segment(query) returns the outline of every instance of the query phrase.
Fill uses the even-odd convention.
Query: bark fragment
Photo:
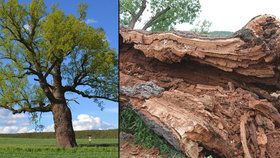
[[[249,150],[247,142],[246,133],[246,127],[245,127],[247,123],[248,119],[248,115],[247,113],[243,115],[242,115],[240,119],[240,136],[243,149],[244,153],[244,158],[252,158],[250,153]],[[258,140],[260,140],[259,138]]]

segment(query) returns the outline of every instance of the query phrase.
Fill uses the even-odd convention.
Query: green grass
[[[16,138],[0,137],[0,158],[58,158],[113,158],[118,157],[118,138],[100,138],[92,139],[92,142],[89,146],[88,139],[77,139],[78,147],[71,149],[67,149],[57,148],[55,143],[56,143],[55,139],[49,139],[27,138]],[[36,137],[38,136],[33,136]]]
[[[128,108],[126,108],[121,111],[120,116],[120,129],[125,132],[134,134],[136,143],[148,148],[154,147],[159,148],[160,152],[164,154],[168,155],[168,157],[177,158],[184,158],[185,156],[180,152],[175,149],[166,141],[162,138],[160,137],[147,127],[144,122],[138,114],[134,111]]]

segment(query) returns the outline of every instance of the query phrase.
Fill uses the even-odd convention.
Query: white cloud
[[[21,119],[26,118],[26,114],[25,116],[22,112],[21,114],[14,114],[10,115],[10,118],[13,119]],[[10,114],[11,114],[11,113],[10,112]]]
[[[102,129],[110,129],[115,128],[114,126],[101,120],[101,118],[99,117],[95,117],[85,114],[82,114],[78,115],[77,119],[73,121],[73,124],[74,130],[78,131],[81,130],[85,130]]]
[[[0,120],[1,118],[0,125],[0,133],[25,133],[29,131],[30,129],[27,127],[31,124],[30,123],[28,120],[28,119],[27,115],[23,114],[13,114],[8,110],[4,109],[0,109]]]
[[[19,131],[18,127],[14,126],[8,126],[4,127],[0,127],[0,133],[17,133],[18,129]]]
[[[54,132],[54,124],[48,126],[46,126],[48,127],[44,129],[43,132]]]
[[[6,119],[4,120],[17,119],[22,119],[26,117],[23,113],[19,114],[13,114],[8,110],[4,109],[0,109],[0,118],[1,120]]]
[[[36,132],[35,129],[29,129],[27,133],[31,133]]]
[[[101,119],[99,117],[95,117],[88,115],[84,114],[80,114],[79,116],[78,114],[77,120],[74,120],[73,122],[73,126],[75,130],[86,130],[93,129],[99,127],[100,127],[101,123]]]
[[[30,132],[30,129],[28,127],[24,127],[20,129],[16,132],[19,133],[25,133]]]
[[[86,19],[85,22],[87,24],[92,24],[97,23],[97,21],[93,19]]]
[[[0,133],[7,133],[5,134],[9,133],[7,134],[12,133],[24,133],[33,132],[36,130],[32,130],[27,127],[15,126],[3,126],[5,127],[0,127]]]
[[[77,116],[77,119],[73,120],[73,127],[75,131],[86,130],[101,130],[110,129],[114,129],[117,128],[113,125],[109,123],[102,121],[100,117],[96,117],[86,114],[81,114]],[[54,130],[54,124],[50,125],[42,131],[47,132],[53,132]]]
[[[17,120],[9,120],[5,122],[3,122],[3,124],[8,125],[13,125],[17,124]]]

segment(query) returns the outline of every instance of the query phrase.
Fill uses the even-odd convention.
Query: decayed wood
[[[152,33],[121,28],[120,33],[121,37],[120,56],[120,71],[121,103],[135,110],[144,120],[148,126],[158,134],[162,136],[172,145],[179,150],[192,157],[199,157],[205,149],[226,157],[275,157],[280,156],[276,151],[280,141],[279,131],[280,121],[278,92],[279,82],[279,60],[280,40],[279,21],[271,16],[265,15],[256,17],[230,38],[216,38],[202,37],[192,34],[183,34],[182,32]],[[271,133],[274,133],[274,140]]]
[[[252,158],[249,151],[248,144],[247,146],[246,131],[245,126],[247,122],[248,118],[248,114],[247,113],[243,115],[240,118],[240,136],[243,149],[244,153],[244,158]]]
[[[152,33],[136,30],[121,29],[120,33],[123,39],[123,42],[127,44],[131,43],[135,49],[140,50],[148,57],[153,57],[165,62],[179,62],[185,58],[190,58],[204,64],[211,65],[225,71],[231,72],[233,71],[243,75],[264,78],[274,77],[278,82],[278,71],[279,73],[278,61],[280,46],[280,28],[279,30],[280,23],[274,18],[267,16],[260,16],[255,18],[246,25],[231,38],[209,38],[180,33],[176,32]]]

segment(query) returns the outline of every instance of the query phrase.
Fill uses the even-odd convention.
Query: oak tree
[[[136,23],[142,21],[147,18],[142,16],[145,10],[153,15],[147,20],[142,28],[143,31],[149,29],[152,31],[168,31],[172,29],[177,24],[189,22],[189,23],[193,22],[198,15],[200,11],[200,5],[199,0],[139,0],[120,0],[120,21],[123,26],[129,27],[133,29]]]
[[[57,145],[61,147],[73,147],[77,146],[73,129],[71,111],[68,106],[68,102],[65,93],[73,93],[97,101],[100,99],[105,99],[113,101],[117,101],[117,65],[116,54],[113,49],[110,49],[106,40],[104,32],[100,29],[96,29],[90,26],[85,23],[87,5],[81,4],[78,10],[81,16],[77,17],[71,14],[67,15],[55,5],[48,13],[43,0],[32,0],[28,5],[24,4],[20,4],[17,0],[0,1],[0,101],[0,107],[10,110],[14,114],[25,112],[35,113],[38,112],[52,112],[53,116]]]

